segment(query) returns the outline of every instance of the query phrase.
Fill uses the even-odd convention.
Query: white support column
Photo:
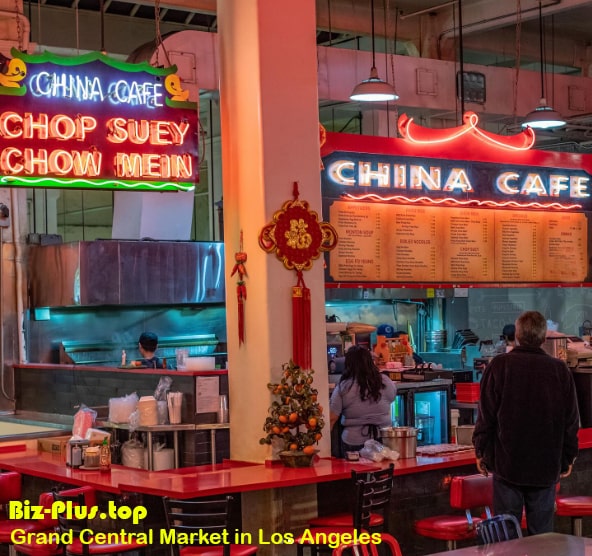
[[[300,195],[321,217],[320,170],[315,2],[311,0],[226,0],[218,4],[221,121],[229,372],[230,397],[231,459],[261,462],[270,456],[269,448],[258,443],[272,398],[266,383],[279,381],[281,368],[292,357],[292,286],[296,284],[296,273],[285,269],[275,255],[264,252],[258,244],[259,233],[286,201],[292,199],[293,182],[298,182]],[[328,421],[328,388],[325,339],[323,262],[321,257],[303,276],[312,296],[312,365],[315,370],[315,384]],[[245,318],[246,342],[238,345],[236,277],[230,277],[242,230],[247,259]],[[329,455],[329,432],[327,427],[321,443],[321,454]]]

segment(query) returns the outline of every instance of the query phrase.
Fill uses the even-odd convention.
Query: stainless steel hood
[[[170,304],[220,303],[225,301],[223,243],[212,242],[125,241],[107,240],[50,245],[35,245],[30,247],[28,266],[30,308],[111,305],[145,305]]]

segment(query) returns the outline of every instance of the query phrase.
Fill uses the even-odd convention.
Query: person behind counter
[[[479,411],[473,435],[477,468],[484,476],[493,471],[493,508],[495,514],[511,513],[520,521],[524,507],[529,535],[553,531],[553,524],[556,484],[560,478],[569,476],[578,451],[579,415],[573,376],[564,362],[547,354],[541,347],[546,338],[547,327],[545,317],[538,311],[526,311],[519,316],[515,324],[516,346],[508,353],[495,356],[485,370],[481,381]]]
[[[155,355],[158,345],[158,337],[155,333],[149,332],[144,332],[140,335],[139,340],[138,348],[142,358],[138,361],[141,366],[145,366],[149,368],[162,368],[162,361]]]
[[[516,346],[515,335],[515,324],[508,324],[503,327],[502,336],[505,342],[505,351],[508,352],[512,350]]]
[[[375,364],[370,351],[362,346],[355,345],[349,348],[345,355],[344,371],[339,382],[332,393],[330,401],[330,424],[331,430],[341,418],[342,431],[341,436],[343,452],[361,450],[366,440],[373,438],[379,440],[379,428],[391,426],[391,404],[394,400],[396,395],[396,388],[394,382],[387,376],[381,373]]]

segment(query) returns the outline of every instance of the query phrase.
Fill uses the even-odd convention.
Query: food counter
[[[171,429],[172,442],[177,444],[177,465],[196,465],[209,463],[229,457],[229,435],[228,426],[218,426],[216,411],[203,412],[198,406],[197,391],[200,387],[200,381],[217,378],[219,395],[228,395],[228,372],[225,368],[205,371],[183,371],[156,369],[125,369],[101,366],[62,364],[15,364],[16,415],[28,414],[30,419],[41,415],[46,422],[63,422],[72,426],[75,409],[82,403],[97,410],[97,421],[107,421],[109,399],[123,397],[135,392],[139,397],[153,395],[161,377],[166,376],[172,379],[171,391],[183,392],[181,425],[188,425],[187,430],[177,426],[178,434]],[[151,439],[153,433],[170,433],[157,427],[143,432]],[[52,396],[39,396],[39,392],[53,392]]]

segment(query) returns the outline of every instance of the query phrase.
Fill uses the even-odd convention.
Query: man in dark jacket
[[[473,437],[478,470],[486,476],[490,470],[494,475],[494,513],[511,513],[520,521],[525,507],[528,533],[535,534],[553,531],[555,490],[558,479],[569,475],[578,450],[579,415],[574,381],[571,373],[564,362],[547,354],[541,347],[546,337],[547,328],[544,316],[537,311],[526,311],[519,316],[515,324],[516,347],[508,353],[496,356],[485,369],[482,380],[478,416]]]

